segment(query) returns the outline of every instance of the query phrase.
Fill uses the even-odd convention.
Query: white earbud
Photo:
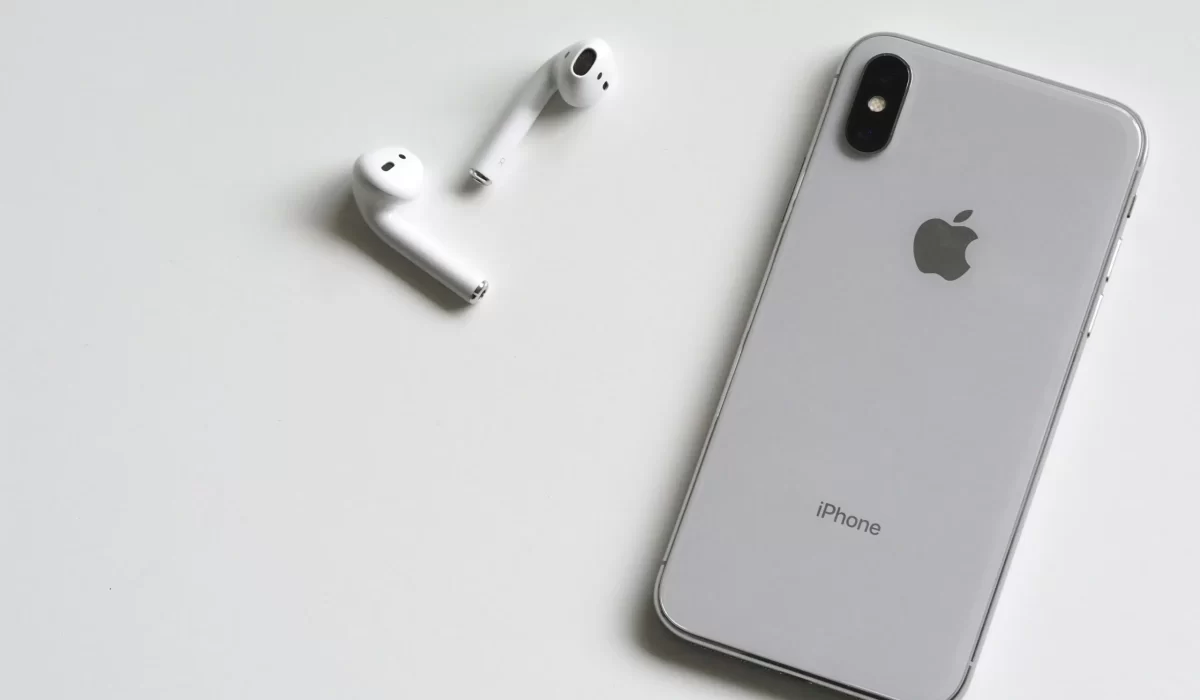
[[[410,150],[400,147],[390,147],[367,153],[359,157],[354,166],[352,185],[353,195],[360,211],[371,229],[394,249],[472,305],[488,291],[488,281],[450,254],[434,239],[400,216],[398,206],[419,196],[425,171],[421,162]]]
[[[566,103],[576,107],[589,107],[599,101],[615,84],[617,69],[611,49],[603,39],[592,39],[574,44],[551,57],[521,90],[503,121],[499,124],[477,156],[469,175],[481,185],[489,185],[501,176],[513,152],[554,93],[559,92]]]

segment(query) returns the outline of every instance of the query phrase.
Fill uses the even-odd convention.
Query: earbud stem
[[[496,127],[484,146],[477,155],[469,172],[472,178],[481,185],[490,185],[502,176],[508,160],[557,89],[553,76],[553,57],[543,65],[526,84],[514,100],[504,118]]]
[[[481,298],[488,289],[488,283],[486,279],[447,251],[432,237],[420,231],[411,223],[392,212],[384,212],[379,214],[374,221],[368,220],[373,230],[390,246],[428,274],[436,279],[468,303],[473,304]]]

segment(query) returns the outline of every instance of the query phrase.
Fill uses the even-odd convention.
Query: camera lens
[[[846,141],[850,147],[864,154],[875,154],[887,147],[892,138],[909,84],[911,75],[908,66],[900,57],[890,54],[880,54],[870,59],[864,67],[855,97],[851,103],[844,131]]]

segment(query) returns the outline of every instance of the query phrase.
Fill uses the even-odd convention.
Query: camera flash
[[[873,96],[867,101],[867,106],[870,111],[876,113],[881,112],[885,109],[887,104],[885,99],[881,96]]]

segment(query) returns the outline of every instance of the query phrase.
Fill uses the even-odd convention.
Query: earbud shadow
[[[672,532],[723,389],[726,375],[719,371],[712,376],[707,401],[698,404],[692,420],[693,429],[688,444],[692,447],[684,453],[675,467],[677,475],[675,487],[663,500],[661,517],[662,525],[656,538],[647,543],[650,548],[643,559],[648,562],[646,570],[633,583],[631,633],[640,648],[663,661],[684,666],[695,672],[732,685],[749,688],[764,695],[790,700],[834,700],[845,696],[781,673],[772,671],[691,643],[677,637],[663,626],[654,608],[653,593],[661,560]],[[813,106],[807,125],[799,125],[792,140],[782,145],[782,151],[795,154],[794,167],[787,178],[779,182],[777,215],[770,218],[776,228],[761,232],[763,273],[776,239],[778,222],[782,221],[820,115],[826,93],[839,61],[839,56],[829,63],[804,96],[805,104]],[[728,335],[729,340],[718,366],[726,368],[731,365],[741,339],[740,332],[754,305],[754,289],[747,289],[743,307]]]
[[[471,198],[479,196],[488,186],[483,185],[475,181],[468,172],[459,182],[456,192],[462,197],[467,198]]]
[[[458,312],[465,310],[469,305],[439,282],[390,247],[372,231],[363,219],[355,202],[348,183],[341,183],[342,195],[333,201],[339,202],[325,217],[324,228],[336,238],[354,247],[383,267],[445,311]]]

